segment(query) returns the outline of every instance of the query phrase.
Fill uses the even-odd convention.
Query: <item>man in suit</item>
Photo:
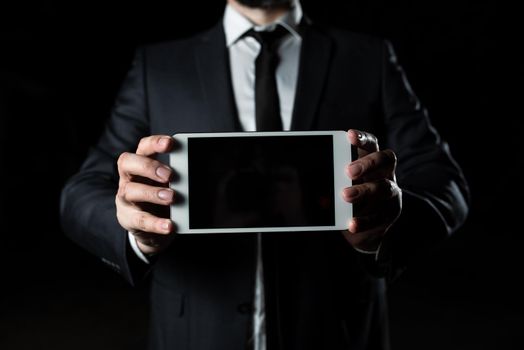
[[[152,275],[150,348],[155,349],[388,349],[385,279],[394,279],[414,257],[427,253],[434,244],[460,227],[467,214],[467,187],[460,170],[430,122],[423,107],[410,88],[388,41],[316,25],[305,18],[298,0],[229,0],[223,20],[209,31],[187,39],[138,48],[133,65],[118,95],[111,118],[100,140],[91,151],[80,172],[71,179],[63,190],[61,208],[63,225],[68,236],[135,284],[149,271]],[[359,157],[345,169],[355,184],[340,194],[355,205],[355,218],[349,223],[348,231],[269,234],[176,235],[176,219],[164,214],[177,195],[166,186],[175,171],[168,166],[167,155],[173,146],[172,133],[181,132],[259,131],[258,61],[267,46],[255,36],[264,33],[282,31],[274,48],[279,61],[271,75],[278,101],[278,126],[284,130],[349,130],[348,141],[358,148]]]

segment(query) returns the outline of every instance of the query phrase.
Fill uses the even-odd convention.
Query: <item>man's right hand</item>
[[[152,254],[160,252],[170,244],[174,235],[174,223],[168,218],[162,218],[153,214],[151,208],[156,206],[167,209],[174,199],[174,191],[168,188],[169,181],[173,173],[172,169],[153,158],[156,154],[170,152],[175,142],[170,136],[162,135],[155,135],[142,138],[135,153],[126,152],[121,154],[118,160],[119,186],[115,201],[116,202],[117,218],[121,226],[134,235],[140,250],[145,254]]]

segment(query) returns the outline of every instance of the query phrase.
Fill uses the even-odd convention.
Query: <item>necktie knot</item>
[[[270,31],[257,31],[253,28],[246,32],[245,36],[250,36],[257,40],[260,44],[263,50],[267,50],[275,52],[278,47],[278,45],[281,41],[285,35],[289,33],[283,26],[277,25],[274,30]]]

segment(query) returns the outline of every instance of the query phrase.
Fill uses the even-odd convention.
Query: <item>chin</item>
[[[254,8],[261,8],[282,7],[289,7],[293,4],[293,0],[235,0],[239,3],[245,6],[251,7]]]

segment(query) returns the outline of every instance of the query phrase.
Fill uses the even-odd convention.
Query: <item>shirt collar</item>
[[[278,23],[288,30],[295,38],[299,39],[300,35],[298,31],[298,26],[303,16],[302,8],[299,0],[295,0],[291,10],[273,22],[262,26],[258,26],[253,23],[228,4],[226,7],[223,19],[223,23],[225,34],[227,47],[229,47],[236,43],[246,32],[252,28],[258,31],[273,30]]]

